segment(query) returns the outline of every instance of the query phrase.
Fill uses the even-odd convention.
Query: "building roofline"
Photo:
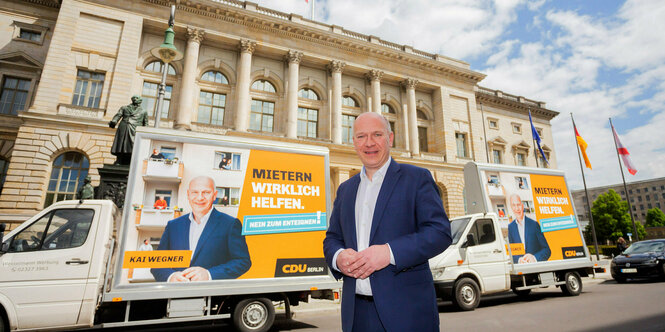
[[[631,185],[640,184],[659,181],[665,181],[665,177],[661,177],[657,178],[654,178],[645,180],[641,180],[630,182],[626,182],[626,186]],[[617,184],[601,186],[587,188],[588,190],[609,189],[613,189],[618,186],[623,188],[623,183],[617,183]],[[584,192],[584,189],[574,189],[576,190],[571,190],[571,192]]]
[[[200,0],[196,2],[177,1],[176,6],[178,10],[211,18],[221,19],[228,22],[252,27],[275,33],[279,32],[297,35],[299,39],[343,49],[353,52],[385,58],[390,61],[427,68],[472,84],[476,84],[485,78],[485,74],[470,69],[470,65],[466,62],[441,55],[430,53],[416,49],[408,45],[402,45],[384,40],[378,37],[355,32],[336,25],[331,25],[307,19],[297,14],[289,14],[260,6],[254,2],[233,0]],[[155,5],[166,6],[171,6],[171,1],[161,0],[142,0]]]

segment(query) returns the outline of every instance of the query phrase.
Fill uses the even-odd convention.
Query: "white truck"
[[[142,127],[137,133],[129,175],[123,214],[110,200],[63,201],[51,205],[4,236],[0,253],[0,331],[72,329],[90,327],[115,327],[224,319],[231,318],[236,328],[242,331],[265,331],[271,328],[275,314],[275,304],[284,304],[286,316],[290,317],[290,306],[312,298],[335,299],[341,285],[330,275],[325,263],[321,244],[327,227],[327,210],[330,205],[328,151],[324,148],[240,138],[229,138],[196,133]],[[214,179],[216,192],[213,208],[243,221],[235,235],[244,237],[250,260],[239,277],[206,281],[176,282],[156,281],[155,269],[165,268],[182,269],[194,263],[198,256],[218,254],[164,248],[160,242],[167,223],[179,216],[187,218],[189,210],[188,182],[199,175]],[[203,246],[205,235],[201,235],[197,248]],[[156,204],[157,200],[165,200],[167,204]],[[150,154],[159,149],[160,156]],[[214,237],[215,242],[225,238]]]
[[[532,289],[552,286],[560,287],[566,295],[575,296],[581,294],[583,286],[581,278],[595,273],[594,267],[600,270],[591,260],[577,220],[572,200],[562,171],[539,168],[516,167],[470,162],[464,167],[466,209],[472,214],[451,220],[452,243],[444,252],[429,261],[438,297],[451,300],[460,310],[473,310],[478,306],[482,296],[512,290],[518,295],[527,296]]]

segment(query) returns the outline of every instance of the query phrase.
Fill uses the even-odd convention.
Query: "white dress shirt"
[[[359,252],[369,247],[370,235],[374,213],[378,196],[391,160],[390,156],[386,163],[375,172],[370,180],[364,166],[360,174],[360,183],[357,192],[355,208],[356,234],[357,238],[357,251]],[[356,280],[356,294],[372,296],[371,284],[369,278]],[[344,249],[339,249],[335,254],[333,258],[333,267],[339,271],[337,267],[337,256]],[[390,248],[390,263],[395,265],[394,256]]]
[[[192,253],[192,259],[195,252],[198,242],[207,223],[212,211],[215,208],[211,208],[202,218],[201,216],[200,224],[196,222],[193,215],[193,212],[189,214],[190,225],[189,232],[189,247]],[[208,280],[212,280],[210,272],[206,271],[208,275]],[[171,278],[177,272],[173,272],[167,280],[170,280]]]
[[[194,254],[199,240],[206,225],[213,209],[212,207],[205,215],[200,218],[200,223],[196,222],[193,215],[193,212],[189,214],[190,225],[189,232],[189,247],[192,252],[192,256]]]
[[[521,241],[524,246],[525,250],[526,250],[525,230],[525,219],[523,216],[523,218],[521,221],[521,223],[516,217],[517,226]]]

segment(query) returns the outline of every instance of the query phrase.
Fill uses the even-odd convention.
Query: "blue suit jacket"
[[[196,249],[191,258],[190,266],[198,266],[209,270],[212,280],[221,279],[235,279],[249,270],[251,263],[245,238],[241,233],[242,227],[240,221],[213,208],[211,214],[198,242]],[[189,213],[170,221],[169,221],[160,240],[158,250],[189,250],[189,230],[190,226]],[[167,281],[169,276],[176,271],[181,271],[186,268],[152,268],[151,272],[157,281]]]
[[[549,259],[551,252],[547,241],[544,236],[538,223],[532,219],[525,216],[525,230],[524,230],[526,241],[525,253],[529,253],[535,256],[538,262],[545,261]],[[508,235],[510,243],[522,243],[516,221],[514,220],[508,225]],[[517,263],[519,259],[522,255],[513,255],[514,264]]]
[[[391,161],[378,196],[371,227],[369,245],[389,244],[392,250],[396,265],[391,264],[371,275],[370,280],[375,305],[384,327],[389,331],[439,331],[439,316],[432,276],[429,268],[428,259],[440,253],[451,244],[450,224],[443,208],[439,193],[430,173],[425,169]],[[344,278],[342,297],[342,327],[344,331],[351,331],[354,319],[363,319],[363,317],[354,317],[356,279],[345,276],[332,267],[332,259],[339,249],[351,248],[357,251],[357,242],[355,224],[355,205],[357,192],[360,181],[360,175],[356,175],[339,186],[324,244],[324,254],[334,276],[339,279]]]

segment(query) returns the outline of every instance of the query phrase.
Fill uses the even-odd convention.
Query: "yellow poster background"
[[[324,156],[309,155],[257,150],[251,150],[246,171],[237,218],[242,222],[245,215],[275,215],[282,214],[326,212],[326,171]],[[325,231],[311,231],[305,232],[253,235],[246,235],[246,239],[252,264],[250,270],[238,279],[261,278],[271,278],[275,276],[276,260],[288,258],[324,258],[322,245],[325,235]],[[302,196],[271,194],[259,194],[253,192],[252,182],[319,186],[319,196]],[[275,199],[282,197],[300,199],[303,209],[269,208],[252,207],[252,196],[271,197]],[[311,173],[311,182],[253,178],[253,169],[266,170],[275,170],[295,172]]]
[[[570,200],[570,196],[563,176],[541,175],[532,174],[530,175],[534,206],[537,219],[540,225],[541,219],[558,217],[575,216],[574,210]],[[577,226],[574,228],[545,232],[544,235],[549,245],[551,252],[550,260],[563,260],[562,247],[583,246],[583,241]],[[538,197],[566,198],[569,203],[556,206],[561,208],[562,212],[543,214],[540,209],[541,205],[538,201]],[[536,193],[538,188],[558,189],[561,193],[560,194],[551,192],[543,194]]]

